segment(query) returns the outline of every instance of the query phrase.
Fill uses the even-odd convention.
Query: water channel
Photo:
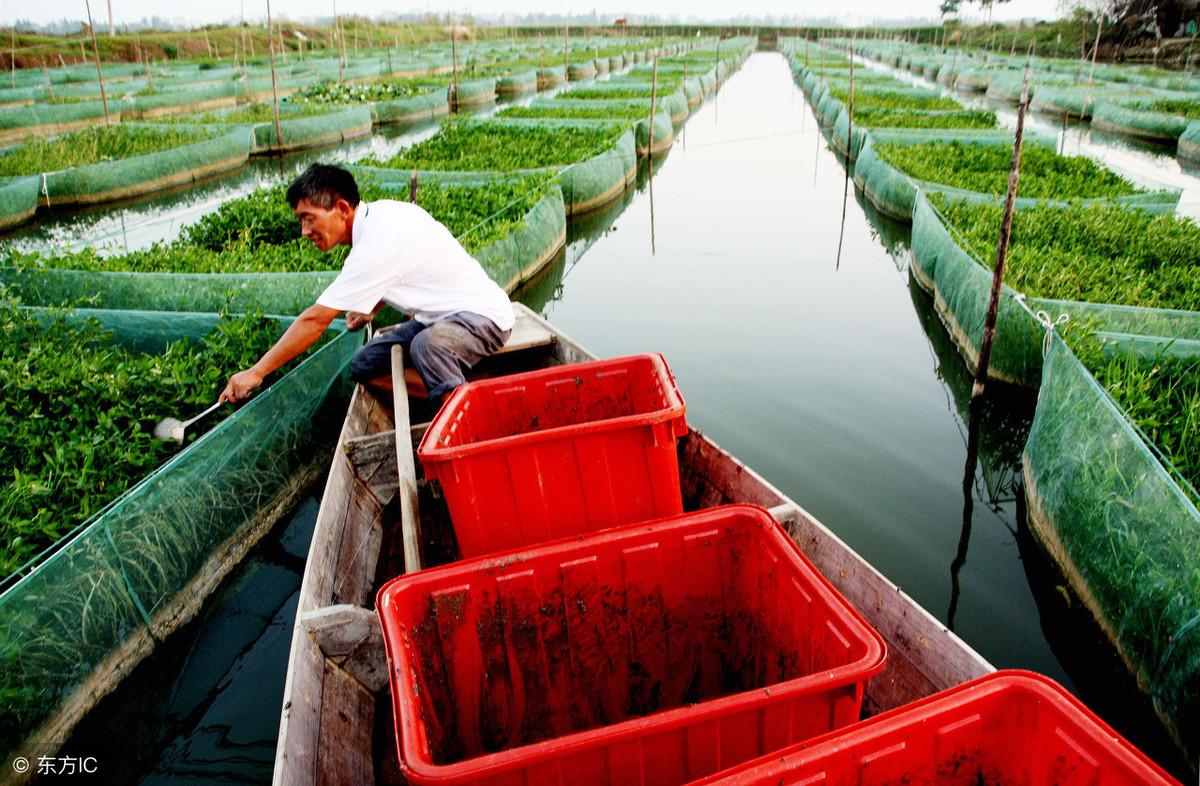
[[[782,56],[759,52],[691,117],[671,152],[615,206],[572,223],[568,248],[548,271],[517,295],[601,357],[659,350],[667,357],[687,400],[689,421],[793,498],[998,667],[1030,668],[1062,682],[1157,757],[1160,743],[1114,684],[1112,671],[1087,630],[1065,609],[1061,589],[1027,536],[1021,511],[1020,455],[1035,402],[1032,392],[993,388],[977,413],[979,464],[968,463],[970,377],[923,292],[908,280],[908,229],[880,218],[846,184],[846,170],[828,147]],[[110,782],[181,783],[204,780],[269,780],[295,596],[317,502],[315,496],[263,543],[193,623],[150,660],[80,728],[67,750],[108,750],[127,762]]]

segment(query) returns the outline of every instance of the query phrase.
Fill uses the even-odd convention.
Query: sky
[[[564,3],[547,0],[420,0],[411,4],[399,4],[392,0],[337,0],[338,13],[374,16],[395,12],[470,13],[479,16],[496,16],[509,12],[588,13],[594,10],[602,17],[632,14],[675,16],[682,21],[709,21],[727,18],[732,14],[790,16],[813,19],[834,17],[855,25],[890,19],[936,18],[939,0],[840,0],[836,4],[787,0],[743,0],[735,4],[710,0],[592,0],[588,2]],[[201,24],[238,19],[244,1],[246,18],[265,18],[265,0],[208,0],[202,3],[187,3],[174,0],[112,0],[116,25],[158,15],[183,24]],[[21,19],[40,24],[61,20],[85,18],[84,0],[41,0],[35,3],[0,0],[0,27]],[[1056,0],[1012,0],[996,6],[993,18],[1006,21],[1027,18],[1054,18],[1060,15]],[[274,0],[271,13],[299,22],[331,15],[333,0]],[[91,0],[92,13],[98,27],[107,17],[107,0]],[[968,7],[963,16],[983,18],[977,8]]]

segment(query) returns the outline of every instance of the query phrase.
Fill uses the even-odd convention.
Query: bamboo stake
[[[849,67],[848,128],[843,196],[843,206],[839,236],[839,243],[835,263],[835,270],[840,270],[840,259],[843,246],[845,224],[848,202],[848,189],[850,178],[852,141],[853,137],[853,121],[855,88],[854,65],[854,56],[856,41],[856,31],[853,31],[851,45],[849,52]]]
[[[52,102],[56,100],[52,82],[43,58],[42,68],[46,81],[50,99]]]
[[[109,122],[109,112],[107,102],[106,93],[96,38],[90,8],[90,0],[85,0],[85,6],[88,16],[88,25],[94,49],[95,61],[100,89],[106,126]]]
[[[653,62],[652,79],[652,97],[650,114],[649,129],[648,157],[653,158],[655,118],[657,95],[658,56],[656,55]],[[653,175],[651,166],[650,178],[652,179]],[[685,81],[686,79],[686,70],[685,72]]]
[[[110,38],[115,38],[115,30],[112,6],[112,0],[107,0],[108,18],[108,31]]]
[[[213,52],[212,45],[210,40],[209,33],[207,28],[204,29],[206,47],[209,59],[213,58]]]
[[[274,51],[274,45],[272,35],[272,19],[270,7],[270,0],[266,0],[267,22],[267,38],[269,51],[272,85],[274,121],[277,145],[282,149],[283,143],[281,129],[279,99],[277,87]]]
[[[333,0],[333,21],[337,47],[339,74],[338,79],[339,85],[343,80],[343,37],[336,7],[336,0]]]
[[[564,64],[564,70],[563,83],[565,87],[569,80],[569,25],[564,27],[564,36],[563,40],[564,44],[563,48]]]
[[[137,43],[139,56],[143,61],[146,71],[148,85],[152,90],[154,87],[154,82],[149,58],[143,54],[140,45],[140,36],[138,36]]]
[[[10,31],[10,78],[11,86],[15,88],[15,25]]]
[[[1099,13],[1097,28],[1092,54],[1084,105],[1085,107],[1090,100],[1099,45],[1104,17],[1104,13]]]
[[[1005,267],[1011,232],[1012,221],[1018,190],[1024,123],[1029,101],[1029,87],[1028,70],[1026,70],[1022,89],[1021,102],[1018,108],[1013,155],[1003,216],[999,237],[996,261],[988,309],[985,320],[975,378],[972,390],[972,398],[981,396],[985,390],[991,353],[994,340]]]
[[[450,112],[457,112],[458,108],[458,70],[457,39],[455,25],[452,17],[450,28],[450,33],[452,45],[452,84],[450,98]]]

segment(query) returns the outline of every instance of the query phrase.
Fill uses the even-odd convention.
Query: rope
[[[51,209],[50,196],[48,192],[47,172],[41,172],[41,194],[45,197],[47,209]]]
[[[1049,353],[1051,341],[1057,326],[1066,324],[1070,318],[1068,313],[1061,313],[1053,320],[1045,310],[1038,310],[1035,314],[1035,318],[1042,324],[1046,331],[1043,341],[1043,358]]]

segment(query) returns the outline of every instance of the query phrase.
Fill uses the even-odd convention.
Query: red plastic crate
[[[414,784],[603,784],[676,785],[858,720],[866,682],[884,666],[885,642],[801,555],[800,550],[763,508],[737,504],[423,571],[390,581],[377,598],[388,656],[399,756],[406,775]]]
[[[1013,670],[996,672],[837,731],[701,780],[691,786],[794,786],[817,784],[824,786],[879,786],[901,783],[928,784],[935,786],[1122,786],[1136,784],[1178,784],[1175,780],[1113,730],[1054,681],[1035,673]]]
[[[662,355],[650,354],[561,366],[466,384],[456,389],[435,418],[417,450],[427,477],[436,478],[442,485],[462,557],[472,557],[683,512],[675,440],[686,433],[685,405]]]

